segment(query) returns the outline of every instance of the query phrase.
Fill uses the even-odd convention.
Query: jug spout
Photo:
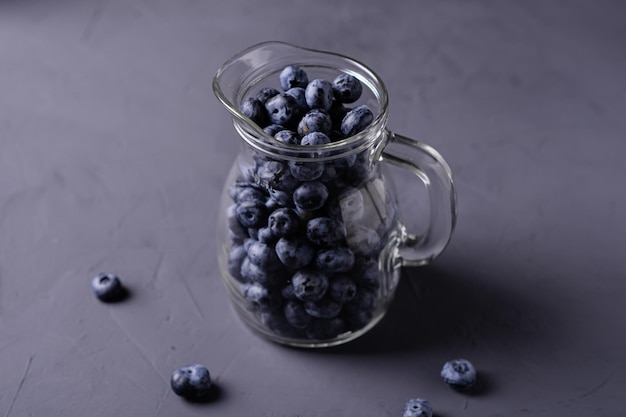
[[[261,85],[265,87],[272,86],[280,90],[278,75],[286,66],[293,65],[310,68],[313,75],[317,74],[322,79],[328,74],[335,74],[340,71],[357,76],[372,93],[372,105],[381,113],[387,106],[387,97],[386,90],[382,81],[375,73],[361,63],[342,55],[334,53],[305,48],[283,42],[273,41],[268,41],[249,47],[231,58],[222,65],[215,74],[212,85],[214,93],[220,102],[234,117],[243,121],[247,121],[246,117],[239,108],[244,99],[253,92],[255,87]]]

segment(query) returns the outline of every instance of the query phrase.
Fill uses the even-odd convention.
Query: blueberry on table
[[[288,126],[295,123],[300,115],[298,103],[294,97],[288,94],[282,93],[267,100],[265,106],[269,119],[272,124],[278,124],[284,126]]]
[[[176,369],[171,376],[170,384],[173,391],[178,395],[185,398],[194,400],[201,399],[207,396],[209,393],[212,382],[209,370],[204,366],[199,364],[195,364]]]
[[[305,96],[307,104],[311,109],[320,108],[327,111],[329,110],[333,102],[334,94],[332,85],[329,81],[322,79],[315,79],[308,83],[305,89]]]
[[[475,384],[477,376],[476,370],[471,362],[465,359],[460,358],[458,359],[451,360],[445,363],[441,371],[441,376],[446,383],[452,387],[461,390],[466,390],[470,388]]]
[[[374,119],[372,111],[365,105],[356,107],[348,112],[343,119],[341,125],[341,132],[347,137],[352,136],[362,131],[370,125]]]
[[[432,417],[433,412],[430,402],[424,399],[420,398],[415,398],[409,400],[406,404],[403,413],[402,417]]]
[[[91,286],[94,293],[97,298],[102,301],[107,302],[119,301],[122,297],[123,299],[124,291],[120,278],[111,273],[100,273],[93,278]]]
[[[308,76],[306,72],[300,67],[295,65],[291,65],[284,68],[279,75],[279,81],[282,88],[286,91],[292,88],[299,87],[306,87],[308,83]]]
[[[335,78],[332,85],[333,85],[334,96],[337,101],[343,103],[352,103],[360,98],[362,91],[362,83],[355,77],[346,73],[342,73]]]

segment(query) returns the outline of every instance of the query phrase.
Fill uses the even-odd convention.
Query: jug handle
[[[421,234],[412,234],[402,225],[398,253],[402,266],[419,266],[427,264],[442,252],[448,244],[455,226],[457,210],[456,197],[451,170],[442,156],[432,147],[416,140],[388,131],[389,139],[381,155],[383,161],[412,173],[421,181],[428,192],[430,215],[426,231]]]

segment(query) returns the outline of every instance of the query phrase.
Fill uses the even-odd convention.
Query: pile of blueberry
[[[265,330],[283,337],[312,340],[331,339],[345,332],[358,330],[371,321],[378,306],[379,275],[378,258],[388,230],[375,230],[360,223],[367,204],[360,190],[377,178],[377,170],[372,169],[367,150],[339,158],[320,160],[318,147],[307,160],[293,160],[255,152],[250,163],[244,167],[229,191],[232,202],[227,211],[230,240],[228,267],[229,275],[236,281],[247,309]],[[321,79],[308,80],[306,72],[298,66],[288,66],[280,74],[279,79],[283,92],[268,87],[260,89],[256,95],[243,101],[241,111],[277,140],[298,146],[323,145],[358,134],[373,122],[373,113],[365,104],[350,108],[345,104],[354,103],[361,96],[362,86],[358,78],[342,72],[332,82]]]

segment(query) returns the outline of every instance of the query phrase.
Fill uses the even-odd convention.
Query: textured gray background
[[[626,412],[626,264],[624,253],[626,198],[626,7],[623,1],[506,0],[318,1],[213,2],[194,0],[0,0],[0,416],[81,416],[360,417],[399,416],[406,400],[417,395],[431,400],[438,417],[469,416],[624,416]],[[391,99],[390,128],[434,145],[447,159],[454,172],[459,202],[458,226],[448,250],[429,267],[405,271],[396,301],[385,320],[367,336],[340,348],[318,351],[288,349],[255,338],[232,316],[216,266],[215,221],[221,184],[238,148],[228,116],[211,93],[210,82],[220,64],[240,50],[262,40],[280,40],[343,53],[367,63],[387,82]],[[174,395],[167,384],[173,368],[195,362],[207,364],[218,388],[212,402],[192,405]],[[482,388],[472,396],[450,391],[438,376],[443,361],[460,356],[470,358],[482,374]],[[90,277],[104,270],[118,273],[133,293],[128,301],[113,305],[100,304],[91,294]]]

